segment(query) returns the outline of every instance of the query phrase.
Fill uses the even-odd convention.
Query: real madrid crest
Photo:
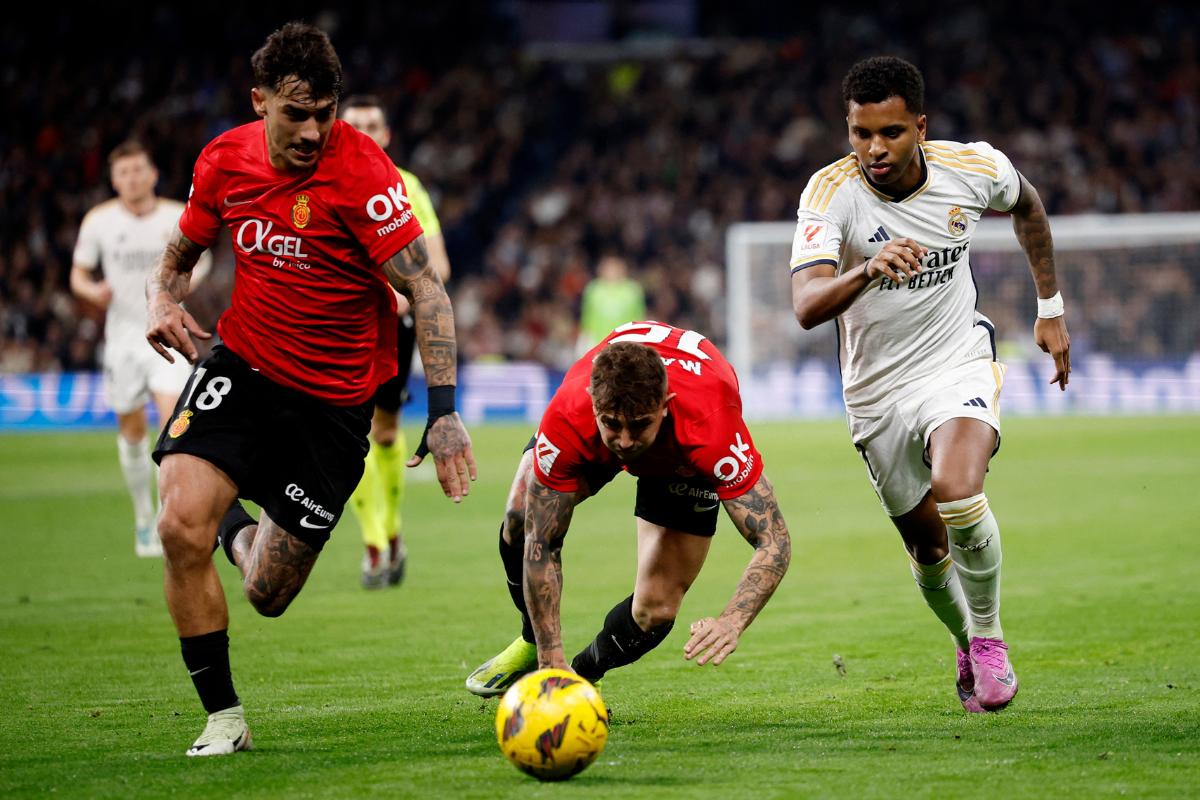
[[[175,419],[171,424],[168,433],[171,438],[177,438],[184,434],[188,429],[190,425],[190,420],[193,415],[193,411],[184,409]]]
[[[294,227],[300,229],[306,228],[311,218],[311,210],[308,205],[310,198],[307,194],[301,193],[296,196],[296,203],[292,209],[292,218]]]
[[[948,227],[949,233],[953,236],[962,236],[967,232],[968,224],[967,217],[960,207],[954,207],[949,210]]]

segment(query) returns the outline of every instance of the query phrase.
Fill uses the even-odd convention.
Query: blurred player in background
[[[362,479],[350,498],[350,503],[360,523],[365,547],[361,584],[366,588],[380,588],[401,583],[404,575],[407,553],[401,534],[405,476],[400,463],[401,455],[407,448],[400,422],[401,409],[408,399],[407,381],[412,368],[415,328],[408,300],[397,294],[398,312],[397,355],[398,373],[382,385],[375,394],[370,446]],[[412,209],[423,229],[430,264],[444,283],[450,279],[450,266],[439,221],[428,193],[418,178],[403,168],[396,167],[404,182]],[[356,95],[340,103],[342,119],[372,139],[386,152],[391,140],[391,132],[381,100],[371,95]]]
[[[999,619],[1001,551],[999,526],[982,489],[989,462],[1001,444],[998,402],[1005,368],[997,362],[992,322],[976,311],[977,295],[968,258],[971,235],[981,215],[992,209],[1009,213],[1036,283],[1039,311],[1034,327],[1035,342],[1055,360],[1054,382],[1065,391],[1070,370],[1069,341],[1056,280],[1050,226],[1038,193],[1001,152],[984,142],[927,141],[923,78],[915,66],[896,57],[863,60],[852,68],[842,84],[852,154],[815,173],[801,198],[791,260],[794,312],[804,328],[837,319],[844,396],[852,439],[884,508],[905,541],[914,577],[927,603],[951,633],[957,648],[957,691],[965,710],[977,712],[1004,708],[1019,688]]]
[[[472,672],[465,682],[469,691],[482,696],[500,695],[521,676],[539,667],[569,668],[594,683],[611,669],[632,663],[661,643],[671,630],[683,598],[706,560],[721,506],[755,551],[730,602],[718,618],[706,617],[692,624],[684,656],[719,665],[737,648],[739,637],[769,600],[789,566],[791,546],[787,527],[741,414],[741,401],[736,375],[717,349],[700,334],[652,322],[633,322],[620,327],[572,366],[545,412],[536,435],[520,461],[508,500],[499,546],[511,598],[522,615],[522,633],[507,648]],[[569,664],[565,661],[559,614],[562,584],[561,549],[576,506],[593,495],[623,470],[637,476],[636,517],[638,565],[633,594],[618,603],[608,614],[598,635]]]
[[[453,312],[395,168],[374,142],[335,117],[343,70],[327,35],[311,25],[291,22],[272,34],[253,57],[252,107],[261,119],[213,139],[197,159],[189,202],[148,283],[148,342],[169,361],[171,348],[192,361],[197,356],[192,337],[209,337],[179,304],[199,255],[228,227],[234,241],[236,276],[231,303],[218,324],[222,342],[195,369],[153,454],[161,462],[162,511],[159,524],[165,559],[165,595],[180,639],[182,655],[209,720],[187,755],[223,755],[250,748],[250,734],[229,670],[228,609],[212,556],[216,541],[242,573],[244,593],[260,614],[279,617],[300,591],[362,473],[376,388],[395,373],[395,307],[389,284],[411,302],[429,390],[429,419],[412,465],[432,451],[444,493],[459,503],[476,473],[469,437],[454,409],[456,346]],[[256,523],[237,502],[239,496],[254,500],[264,511]]]
[[[145,282],[175,227],[185,206],[177,201],[155,196],[158,173],[146,147],[132,139],[117,146],[109,156],[110,178],[117,197],[101,203],[87,213],[81,223],[69,280],[72,291],[78,298],[106,310],[103,367],[106,395],[118,419],[117,447],[121,468],[133,502],[135,518],[135,553],[143,558],[163,555],[154,523],[155,513],[151,460],[147,444],[147,402],[154,401],[160,426],[166,422],[191,371],[186,362],[166,363],[145,346],[146,323]],[[207,270],[210,259],[206,254],[196,268],[197,280]]]
[[[609,333],[621,324],[642,319],[646,316],[645,292],[641,284],[630,278],[627,262],[620,255],[608,254],[601,258],[597,267],[596,277],[587,284],[583,292],[581,302],[579,339],[577,345],[577,355],[581,355],[604,339]]]

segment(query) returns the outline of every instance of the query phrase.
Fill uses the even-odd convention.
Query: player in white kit
[[[183,211],[183,204],[154,194],[158,175],[147,150],[139,143],[129,140],[114,149],[109,158],[112,185],[118,196],[96,206],[86,214],[81,224],[69,282],[75,296],[106,310],[103,368],[106,394],[119,422],[117,444],[120,463],[133,503],[135,515],[135,551],[141,557],[162,556],[154,523],[155,512],[152,482],[152,466],[147,445],[146,403],[153,398],[160,423],[168,419],[192,368],[182,358],[170,365],[145,343],[146,315],[145,281]],[[207,270],[207,257],[200,269]]]
[[[843,389],[851,436],[883,506],[903,537],[917,584],[929,606],[949,630],[957,645],[957,690],[964,708],[977,713],[1005,707],[1018,690],[999,620],[1000,535],[982,487],[989,461],[1000,446],[999,400],[1005,367],[996,361],[994,328],[976,309],[977,295],[969,261],[969,246],[977,221],[989,209],[1010,213],[1036,284],[1039,308],[1033,331],[1038,345],[1055,359],[1055,382],[1065,391],[1070,370],[1069,341],[1056,280],[1050,226],[1037,192],[1001,152],[983,142],[925,141],[924,80],[915,66],[898,58],[878,57],[856,63],[842,84],[852,153],[814,174],[801,198],[790,266],[795,314],[805,329],[836,318]]]

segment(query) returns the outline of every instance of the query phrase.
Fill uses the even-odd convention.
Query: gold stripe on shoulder
[[[855,156],[851,154],[828,165],[817,172],[810,181],[809,185],[801,200],[802,205],[805,205],[805,197],[810,204],[815,196],[819,194],[828,181],[836,178],[836,174],[844,170],[847,163],[854,160]]]
[[[811,179],[806,190],[802,196],[802,204],[804,204],[806,196],[810,201],[812,197],[823,184],[825,180],[845,162],[846,157],[828,165],[815,173]]]
[[[929,162],[939,164],[960,171],[983,175],[997,180],[998,176],[996,171],[982,167],[973,166],[932,154],[926,154]]]
[[[967,163],[983,165],[996,168],[996,160],[989,156],[969,148],[955,148],[932,142],[925,142],[926,147],[935,150],[940,155],[945,155]]]
[[[822,193],[818,195],[814,204],[820,213],[824,213],[831,204],[838,190],[847,180],[852,178],[857,169],[857,165],[853,165],[843,172],[839,174],[837,178],[830,181],[826,184]]]
[[[822,177],[821,181],[815,186],[809,197],[809,208],[822,212],[827,209],[836,191],[857,168],[857,161],[843,164],[840,169]]]
[[[996,169],[996,162],[985,157],[963,156],[935,151],[933,154],[954,160],[964,164],[980,166],[991,169]]]
[[[934,156],[929,156],[929,162],[939,164],[958,171],[983,175],[997,180],[998,175],[995,171],[982,167],[977,167],[968,165]]]
[[[924,145],[948,151],[959,154],[970,155],[975,155],[986,158],[991,158],[987,154],[958,143],[950,142],[946,140],[932,140],[923,142]]]

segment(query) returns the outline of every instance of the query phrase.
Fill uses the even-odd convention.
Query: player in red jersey
[[[166,600],[180,638],[183,658],[210,719],[187,755],[219,755],[249,748],[250,736],[229,670],[227,606],[211,556],[218,531],[227,556],[242,571],[246,597],[263,616],[279,616],[299,592],[362,473],[374,391],[395,372],[394,301],[389,284],[411,302],[430,395],[429,422],[412,466],[432,451],[444,493],[459,503],[476,471],[469,438],[454,408],[456,344],[451,303],[429,257],[399,175],[376,143],[336,118],[342,66],[327,36],[315,27],[291,22],[272,34],[254,57],[253,107],[261,120],[221,135],[204,149],[196,164],[191,195],[178,227],[147,284],[149,343],[170,362],[169,347],[194,362],[197,354],[191,337],[210,337],[180,305],[199,254],[214,243],[222,227],[229,227],[238,268],[231,304],[217,327],[223,341],[196,367],[154,452],[159,462]],[[264,511],[257,523],[236,503],[239,496],[254,500]]]
[[[737,646],[739,637],[771,597],[790,562],[790,540],[786,524],[744,421],[736,374],[717,349],[700,334],[652,322],[633,322],[620,327],[573,365],[553,398],[516,472],[500,534],[500,551],[513,601],[523,616],[522,636],[467,677],[467,689],[481,696],[497,695],[534,668],[567,668],[560,631],[559,608],[562,580],[560,551],[575,507],[624,470],[637,477],[636,516],[638,565],[634,592],[609,611],[599,635],[571,661],[570,668],[586,679],[597,681],[610,669],[632,663],[662,642],[672,627],[683,597],[705,562],[721,505],[755,551],[731,600],[719,617],[706,617],[692,624],[684,656],[719,665]]]

